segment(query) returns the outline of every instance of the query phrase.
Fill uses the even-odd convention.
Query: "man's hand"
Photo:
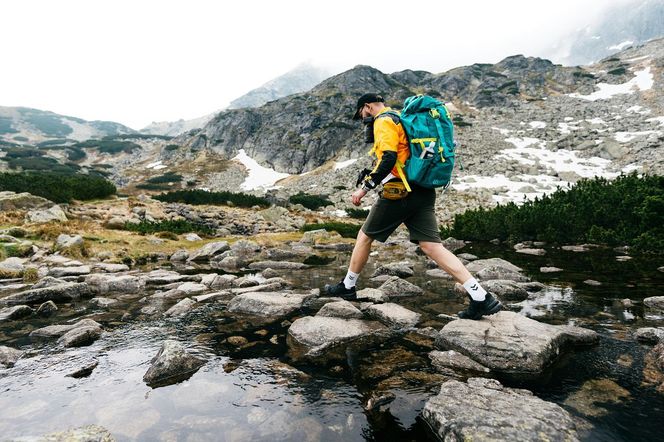
[[[360,188],[353,193],[351,197],[352,201],[352,202],[355,206],[359,206],[361,202],[361,200],[367,193],[367,191],[361,188]]]

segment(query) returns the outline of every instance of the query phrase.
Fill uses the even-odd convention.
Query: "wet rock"
[[[352,319],[352,318],[359,319],[363,318],[363,313],[349,301],[341,300],[342,301],[328,302],[317,312],[316,316],[337,317],[337,318]]]
[[[541,323],[512,312],[503,311],[476,321],[459,319],[446,324],[436,339],[436,347],[444,350],[453,349],[469,357],[496,372],[526,377],[538,375],[563,353],[569,350],[574,345],[582,345],[595,344],[598,340],[598,335],[593,331],[571,326],[555,326]]]
[[[66,222],[68,220],[66,214],[59,205],[54,205],[47,209],[43,209],[31,210],[27,212],[25,217],[25,221],[29,223],[38,224],[46,223],[54,221]]]
[[[644,360],[644,367],[643,372],[644,380],[644,384],[655,386],[660,393],[664,393],[664,342],[660,342],[647,354]]]
[[[70,267],[54,267],[49,270],[49,275],[57,278],[71,276],[77,276],[86,275],[91,272],[91,267],[88,265],[82,265],[84,266]]]
[[[36,311],[37,315],[44,317],[48,317],[50,316],[58,310],[57,305],[52,301],[48,301],[46,302],[41,304]]]
[[[389,299],[387,295],[381,290],[373,288],[366,288],[356,292],[357,300],[366,300],[374,302],[385,302]]]
[[[55,242],[55,250],[66,250],[83,247],[84,243],[83,239],[81,235],[74,235],[60,234],[57,238]]]
[[[460,259],[465,259],[466,261],[470,261],[477,260],[478,258],[476,255],[468,253],[462,253],[457,255],[457,257]]]
[[[278,318],[286,316],[298,309],[300,309],[307,298],[311,296],[307,294],[282,293],[278,292],[250,292],[248,293],[240,294],[235,297],[229,302],[227,310],[232,313],[240,313],[272,318]]]
[[[522,301],[528,298],[528,292],[518,284],[513,281],[507,280],[488,280],[481,283],[482,287],[489,292],[491,292],[498,296],[501,300],[514,301]]]
[[[556,267],[540,267],[539,271],[542,273],[553,273],[562,272],[563,270],[563,269]]]
[[[242,336],[231,336],[226,339],[227,344],[228,343],[236,347],[241,347],[248,344],[249,343],[248,339]]]
[[[509,273],[519,273],[523,270],[521,268],[503,259],[499,258],[491,258],[487,259],[483,259],[474,261],[470,263],[466,266],[470,273],[475,273],[485,269],[492,268],[497,268],[502,269]],[[500,278],[490,278],[493,279],[502,279]]]
[[[4,346],[0,346],[0,364],[6,367],[13,367],[15,363],[23,354],[23,352],[10,347]]]
[[[634,335],[637,340],[644,343],[649,344],[656,344],[664,339],[664,328],[660,327],[661,328],[649,327],[645,327],[637,329]]]
[[[215,256],[224,252],[230,249],[229,245],[225,240],[220,242],[212,242],[207,244],[200,249],[191,254],[187,261],[208,261]]]
[[[51,433],[38,438],[32,438],[28,440],[34,440],[38,442],[115,442],[115,440],[111,433],[103,427],[96,425],[89,425],[81,427],[67,430],[67,431]]]
[[[90,304],[90,305],[95,307],[102,308],[107,308],[118,302],[117,300],[109,298],[101,297],[95,297],[89,300]]]
[[[444,279],[453,280],[454,278],[453,276],[443,270],[439,268],[434,268],[436,269],[430,269],[425,272],[427,276],[435,278],[440,278]]]
[[[190,279],[186,275],[182,275],[174,271],[170,271],[161,269],[157,269],[150,272],[141,276],[141,279],[148,285],[163,285]]]
[[[374,345],[387,339],[390,335],[389,330],[379,322],[354,319],[347,319],[318,316],[314,317],[308,316],[294,320],[288,331],[287,340],[289,357],[294,361],[307,360],[312,362],[324,364],[334,360],[346,360],[346,350],[357,350]]]
[[[32,314],[34,310],[26,305],[16,305],[16,306],[0,309],[0,322],[14,320],[19,319]]]
[[[45,302],[49,300],[59,302],[66,302],[92,296],[92,292],[87,283],[67,283],[67,282],[47,287],[32,289],[16,293],[0,299],[0,305],[33,304]]]
[[[249,264],[248,268],[255,270],[264,270],[268,268],[274,269],[285,270],[298,270],[308,268],[309,266],[305,264],[297,262],[281,261],[260,261]]]
[[[411,263],[407,262],[397,262],[395,263],[391,263],[378,267],[371,276],[373,278],[381,275],[385,275],[394,276],[402,278],[413,276],[414,272]]]
[[[89,360],[82,362],[79,368],[65,376],[69,377],[76,378],[81,378],[89,376],[94,370],[98,365],[98,360],[93,358]]]
[[[407,328],[414,327],[419,322],[421,315],[394,303],[386,303],[369,306],[366,311],[370,316],[387,325],[394,328]]]
[[[101,325],[92,319],[84,319],[74,324],[66,325],[52,325],[34,330],[30,333],[30,337],[34,339],[43,338],[52,338],[59,337],[74,329],[84,327],[96,327],[101,328]]]
[[[187,313],[195,306],[196,303],[197,302],[189,298],[186,298],[181,300],[170,308],[163,314],[167,317],[172,317],[181,316]]]
[[[187,295],[199,294],[208,290],[207,286],[203,284],[191,282],[186,282],[177,286],[177,290]]]
[[[151,366],[144,375],[143,380],[149,386],[154,388],[161,386],[170,385],[189,378],[205,364],[205,361],[187,352],[181,343],[171,340],[166,340],[155,357],[151,361]]]
[[[602,285],[602,283],[598,281],[590,279],[586,280],[583,280],[584,284],[592,286],[598,286]]]
[[[480,281],[484,282],[490,280],[509,280],[517,282],[528,282],[529,278],[520,273],[514,272],[510,270],[500,266],[490,266],[481,269],[475,273],[475,277]]]
[[[448,376],[461,377],[469,377],[486,376],[490,369],[476,362],[464,355],[453,350],[445,351],[445,352],[434,350],[429,353],[429,357],[436,370]]]
[[[664,310],[664,296],[657,296],[653,297],[644,298],[643,303],[646,307],[653,309],[662,310]]]
[[[145,286],[145,280],[135,276],[131,275],[94,274],[85,277],[85,281],[95,293],[99,294],[120,293],[138,293],[144,290]]]
[[[520,248],[522,249],[517,249],[516,252],[518,253],[536,256],[542,256],[546,255],[546,250],[537,248]]]
[[[577,441],[578,437],[573,419],[564,409],[557,405],[540,399],[527,390],[507,388],[502,386],[496,379],[472,378],[465,383],[454,380],[447,381],[441,386],[440,393],[428,400],[422,412],[422,416],[439,439],[449,441],[492,440],[534,440]]]
[[[389,299],[403,297],[414,296],[422,294],[423,290],[419,287],[398,277],[393,276],[382,284],[379,288]]]
[[[182,250],[178,250],[172,254],[169,258],[169,261],[174,262],[182,262],[186,261],[189,257],[189,254],[187,250],[181,249]]]
[[[209,302],[221,300],[228,299],[232,298],[234,296],[231,291],[227,290],[211,293],[201,295],[191,296],[197,303]]]
[[[591,250],[592,250],[592,248],[596,247],[595,245],[587,244],[583,244],[579,245],[565,245],[561,247],[562,250],[576,252],[578,253],[583,252],[587,252]]]
[[[229,289],[233,286],[233,281],[237,279],[237,275],[228,275],[211,274],[207,275],[204,275],[201,280],[201,284],[203,284],[212,289],[218,290],[223,289]]]
[[[86,326],[77,327],[67,332],[59,338],[58,343],[63,345],[65,347],[77,347],[90,345],[100,337],[103,331],[101,327],[97,325],[88,325]]]
[[[394,393],[387,391],[389,392],[379,393],[375,394],[370,397],[365,406],[366,411],[374,411],[378,410],[381,406],[386,405],[390,403],[396,399],[396,395]]]
[[[630,397],[630,392],[618,385],[615,381],[608,379],[594,379],[585,382],[580,389],[572,394],[565,400],[564,404],[587,416],[597,417],[608,414],[609,410],[598,405],[599,404],[613,403],[618,404]]]

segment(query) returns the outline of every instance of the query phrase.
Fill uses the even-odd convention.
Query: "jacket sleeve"
[[[377,119],[374,123],[374,129],[375,149],[377,153],[378,161],[375,167],[365,179],[363,184],[363,188],[368,191],[376,187],[391,171],[396,166],[397,158],[398,134],[396,124],[391,117],[383,117]]]

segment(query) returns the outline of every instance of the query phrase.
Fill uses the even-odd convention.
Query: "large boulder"
[[[33,209],[46,208],[52,206],[53,202],[41,197],[33,195],[27,192],[19,193],[8,191],[0,191],[0,212]]]
[[[81,235],[74,235],[60,234],[56,239],[54,246],[55,250],[69,250],[83,247],[84,241]]]
[[[35,339],[42,339],[54,338],[62,336],[69,332],[78,328],[91,327],[101,329],[101,325],[92,319],[87,318],[76,322],[78,323],[67,325],[52,325],[33,330],[30,334],[30,338]]]
[[[170,385],[189,378],[205,364],[204,360],[193,355],[187,352],[181,343],[173,340],[166,340],[155,357],[151,361],[151,366],[144,375],[143,379],[146,384],[154,388],[160,386]]]
[[[522,301],[528,298],[528,292],[522,286],[515,282],[510,280],[502,280],[499,279],[495,280],[482,281],[482,285],[484,289],[498,296],[501,300],[514,301]]]
[[[313,295],[307,294],[303,294],[272,292],[251,292],[239,294],[230,301],[227,310],[232,313],[241,313],[270,318],[278,318],[286,316],[295,311],[301,308],[305,300]]]
[[[518,273],[522,271],[521,268],[501,258],[491,258],[487,259],[482,259],[473,261],[466,265],[467,269],[472,273],[478,272],[484,269],[491,268],[500,268],[506,271],[514,273]]]
[[[653,297],[649,297],[644,299],[643,302],[646,307],[657,310],[664,310],[664,296],[657,296]]]
[[[103,331],[101,327],[97,325],[87,325],[85,326],[77,327],[67,332],[59,338],[58,343],[62,344],[65,347],[77,347],[90,345],[100,337]]]
[[[494,379],[470,378],[466,383],[454,380],[447,381],[441,387],[439,394],[429,399],[422,412],[422,416],[440,441],[502,441],[531,440],[562,441],[577,441],[578,437],[573,419],[566,411],[556,404],[540,399],[527,390],[507,388]]]
[[[35,224],[39,224],[46,223],[54,221],[65,222],[68,220],[66,215],[60,206],[54,205],[46,210],[32,210],[28,211],[25,218],[26,222]]]
[[[215,256],[224,252],[230,249],[229,245],[225,240],[220,242],[212,242],[207,244],[201,248],[194,252],[189,256],[188,261],[208,261]]]
[[[391,333],[388,328],[376,321],[367,321],[356,319],[347,319],[319,316],[307,316],[295,320],[290,327],[287,335],[288,355],[294,361],[306,360],[312,362],[325,364],[330,361],[347,359],[347,350],[354,351],[380,343],[389,338]]]
[[[635,338],[640,342],[648,344],[656,344],[661,341],[664,341],[664,327],[654,328],[656,327],[644,327],[636,330],[634,334]]]
[[[4,304],[8,305],[27,304],[40,304],[50,300],[56,302],[62,301],[66,302],[92,296],[92,292],[86,283],[72,283],[63,283],[41,288],[27,290],[10,295],[0,299],[0,305]]]
[[[329,302],[323,305],[323,307],[317,312],[316,316],[321,316],[342,318],[349,319],[353,318],[360,319],[364,316],[362,312],[350,302],[345,300],[341,300],[339,301]]]
[[[19,319],[23,317],[28,316],[32,314],[34,310],[28,306],[24,305],[16,305],[16,306],[0,309],[0,322]]]
[[[94,293],[98,294],[121,293],[119,294],[134,293],[138,293],[144,290],[145,286],[145,280],[146,279],[131,275],[119,275],[95,273],[87,276],[85,281]]]
[[[436,338],[436,346],[442,350],[454,349],[496,372],[524,377],[533,377],[539,374],[562,354],[574,345],[585,345],[598,343],[598,335],[593,331],[571,326],[557,326],[545,324],[525,317],[513,312],[504,311],[486,317],[478,321],[459,319],[446,324]]]
[[[394,328],[405,328],[414,327],[419,322],[421,315],[394,303],[386,303],[369,306],[366,311],[369,315],[387,325]]]
[[[387,280],[378,288],[383,294],[389,298],[396,298],[420,295],[424,292],[421,288],[405,280],[395,276],[392,276]]]

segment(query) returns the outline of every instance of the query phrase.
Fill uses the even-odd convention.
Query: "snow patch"
[[[161,160],[154,162],[147,165],[144,167],[147,169],[159,170],[168,167],[165,165],[163,165]]]
[[[633,140],[638,137],[645,136],[652,134],[660,134],[663,132],[654,130],[649,131],[631,132],[616,132],[614,136],[616,141],[623,143],[629,142]]]
[[[650,67],[646,67],[646,68],[635,73],[635,77],[625,83],[619,84],[599,83],[595,86],[600,89],[588,95],[582,95],[577,93],[569,94],[570,97],[572,97],[592,101],[603,99],[608,99],[621,94],[630,94],[637,90],[643,91],[651,89],[654,83],[653,75],[650,71]]]
[[[510,134],[511,130],[502,128],[494,127],[490,127],[493,129],[499,131],[501,135],[506,136]]]
[[[645,121],[649,122],[657,122],[661,125],[664,125],[664,116],[660,116],[656,117],[650,118]]]
[[[616,45],[611,46],[606,49],[611,50],[615,50],[620,51],[626,47],[627,47],[633,44],[634,42],[630,40],[626,40]]]
[[[643,115],[646,115],[652,112],[650,109],[643,108],[643,107],[639,105],[635,105],[626,109],[627,112],[635,113]]]
[[[546,122],[540,121],[532,121],[530,122],[529,123],[530,127],[534,129],[541,129],[546,127],[547,126]]]
[[[580,129],[571,123],[561,122],[562,123],[558,123],[558,129],[561,134],[567,134],[571,133],[571,131]]]
[[[505,141],[515,145],[518,148],[524,148],[534,144],[538,144],[543,147],[546,143],[546,141],[543,141],[536,138],[531,138],[527,137],[521,138],[513,137],[505,139]]]
[[[347,167],[355,163],[358,159],[350,159],[350,160],[339,162],[335,162],[334,170],[339,170]]]
[[[244,190],[254,190],[260,188],[268,189],[273,188],[276,182],[291,175],[285,173],[281,173],[270,168],[264,167],[247,155],[244,149],[240,149],[238,155],[232,158],[244,165],[248,172],[248,176],[247,177],[240,187]]]
[[[606,125],[606,122],[600,118],[594,118],[590,119],[586,119],[585,121],[590,122],[588,123],[598,125],[602,124]]]

